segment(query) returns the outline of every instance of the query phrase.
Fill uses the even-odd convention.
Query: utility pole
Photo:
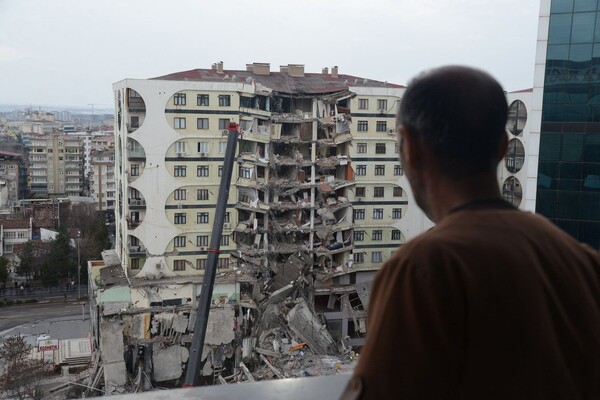
[[[80,258],[80,239],[81,231],[77,229],[77,251],[78,263],[77,267],[78,279],[77,283],[78,287],[78,300],[82,299],[81,298],[81,294],[80,277],[80,271],[81,267]]]
[[[239,125],[233,121],[227,125],[228,137],[220,185],[215,213],[215,218],[212,230],[210,246],[208,250],[207,264],[203,278],[197,313],[192,340],[186,374],[183,387],[192,387],[197,385],[199,376],[201,360],[209,314],[217,266],[223,227],[234,162]]]

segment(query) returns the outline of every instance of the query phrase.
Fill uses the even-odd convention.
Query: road
[[[15,305],[0,307],[0,332],[13,328],[17,326],[38,320],[56,317],[82,315],[82,308],[79,302],[60,303],[30,304]],[[86,304],[86,314],[90,313]]]

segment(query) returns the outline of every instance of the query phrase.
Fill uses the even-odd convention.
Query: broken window
[[[381,176],[385,175],[385,165],[375,165],[375,175],[377,176]]]
[[[384,143],[376,143],[376,154],[386,154],[386,144]]]
[[[358,242],[359,241],[364,241],[365,236],[365,232],[363,231],[354,231],[354,241]]]
[[[174,96],[174,105],[186,105],[186,94],[182,93],[176,93]]]
[[[394,187],[393,190],[393,196],[396,197],[402,197],[403,193],[403,191],[401,187]]]
[[[399,176],[403,175],[403,167],[400,165],[394,165],[394,176]]]
[[[231,104],[231,96],[229,95],[220,95],[218,96],[219,102],[219,106],[224,107],[229,107]]]
[[[207,235],[200,235],[196,237],[196,246],[199,247],[206,247],[208,246],[209,236]]]
[[[373,219],[383,219],[383,208],[375,208],[373,211]]]
[[[220,118],[219,121],[219,130],[226,130],[227,128],[227,126],[230,120],[226,118]]]
[[[375,263],[379,263],[382,262],[382,252],[380,251],[373,251],[371,255],[371,261]]]
[[[177,129],[185,129],[186,127],[186,118],[182,117],[175,117],[174,120],[174,128]]]
[[[174,260],[173,265],[173,270],[176,271],[185,271],[185,260],[179,259],[181,260]]]
[[[385,132],[387,129],[387,122],[385,121],[377,121],[376,124],[376,131],[379,132]]]
[[[357,154],[366,154],[367,152],[367,143],[358,143],[357,146]]]
[[[208,177],[209,175],[209,166],[205,165],[198,165],[197,168],[197,177]]]
[[[174,166],[174,176],[177,177],[185,177],[186,175],[186,166],[181,165],[178,165]]]
[[[387,99],[378,99],[377,102],[377,109],[381,111],[382,112],[387,112],[388,107],[387,106]]]
[[[205,130],[209,129],[209,122],[208,118],[197,118],[197,129],[201,130]]]
[[[208,189],[198,189],[197,192],[197,200],[208,200],[209,196],[209,192]]]
[[[186,213],[175,213],[174,216],[174,224],[186,224]]]
[[[186,245],[186,237],[184,236],[178,236],[174,238],[174,247],[185,247]]]
[[[174,200],[186,200],[186,190],[184,189],[178,189],[174,191]]]
[[[200,106],[209,106],[209,95],[207,94],[198,94],[197,97],[197,105]]]
[[[355,172],[357,176],[362,176],[366,175],[366,165],[357,165],[356,168],[356,172]]]
[[[402,218],[402,209],[400,208],[393,208],[392,211],[392,219],[398,219]]]
[[[368,99],[358,99],[358,109],[362,109],[363,110],[368,109],[368,105],[369,101]]]
[[[206,259],[196,259],[196,269],[198,270],[202,270],[206,269],[206,265],[207,261]]]
[[[365,210],[363,209],[355,209],[354,212],[354,219],[357,220],[364,220],[365,218]]]
[[[374,190],[374,197],[384,197],[385,188],[383,187],[375,187]]]
[[[358,197],[365,197],[365,187],[356,187],[355,190],[355,196]]]
[[[249,179],[252,177],[252,168],[242,167],[240,167],[239,170],[239,177]]]
[[[382,235],[382,230],[373,230],[372,233],[372,240],[375,241],[381,241],[382,239],[383,233]]]
[[[354,263],[364,263],[364,253],[354,253],[353,255],[353,259]]]
[[[197,213],[197,223],[201,224],[205,224],[209,223],[209,213],[207,212],[201,212]]]
[[[401,240],[401,231],[396,229],[393,229],[391,233],[391,240]]]
[[[362,132],[367,132],[368,130],[368,121],[358,121],[357,126],[357,131]]]

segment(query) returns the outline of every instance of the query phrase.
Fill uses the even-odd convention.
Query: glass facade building
[[[561,228],[579,240],[589,244],[596,249],[600,249],[600,4],[598,0],[552,0],[550,7],[544,85],[538,171],[536,211],[547,217]]]

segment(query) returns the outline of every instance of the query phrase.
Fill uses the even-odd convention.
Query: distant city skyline
[[[287,63],[305,63],[307,72],[320,72],[322,67],[338,65],[341,72],[405,85],[419,71],[444,64],[467,64],[487,70],[499,79],[508,92],[532,87],[539,6],[539,0],[407,0],[400,2],[385,0],[332,2],[326,3],[314,0],[291,4],[273,0],[244,1],[240,0],[211,3],[180,0],[175,2],[151,3],[134,0],[124,2],[115,0],[87,1],[0,0],[0,104],[16,104],[87,108],[113,108],[112,83],[128,78],[145,79],[197,68],[210,68],[211,63],[223,61],[226,69],[244,69],[247,62],[270,62],[273,70]]]

